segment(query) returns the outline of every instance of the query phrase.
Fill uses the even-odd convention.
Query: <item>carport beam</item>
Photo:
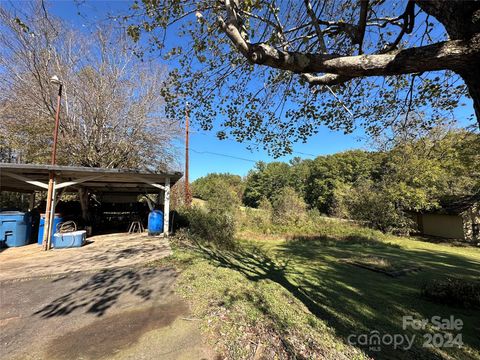
[[[58,184],[55,187],[56,190],[63,188],[69,187],[70,186],[75,185],[89,181],[101,178],[104,177],[101,175],[96,175],[94,176],[86,177],[65,182]]]
[[[137,176],[136,179],[147,184],[151,186],[162,190],[166,190],[166,186],[163,186],[161,185],[148,180]],[[166,179],[171,180],[168,178],[164,178]]]
[[[29,184],[32,185],[40,187],[44,189],[48,189],[49,188],[48,184],[43,183],[39,181],[32,180],[26,177],[16,174],[7,171],[3,171],[4,176],[5,175],[24,182]]]

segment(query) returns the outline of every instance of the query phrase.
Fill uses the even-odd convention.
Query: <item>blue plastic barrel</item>
[[[38,232],[38,237],[37,241],[40,246],[43,242],[43,238],[45,226],[45,214],[41,214],[41,215]],[[60,214],[55,214],[54,219],[53,226],[53,230],[51,236],[51,243],[53,243],[54,234],[55,234],[57,227],[57,225],[64,221]]]
[[[150,212],[148,219],[148,234],[151,236],[159,235],[164,232],[163,231],[164,224],[163,221],[163,212],[159,210],[154,210]]]
[[[0,213],[0,246],[5,247],[15,247],[27,245],[29,242],[31,227],[31,217],[29,213],[27,213],[16,211],[4,211]]]

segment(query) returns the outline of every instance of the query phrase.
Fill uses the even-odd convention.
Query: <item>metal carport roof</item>
[[[0,191],[30,192],[48,189],[49,172],[54,171],[56,180],[56,190],[65,188],[65,191],[76,191],[80,188],[87,188],[94,192],[105,192],[144,193],[146,189],[154,190],[163,189],[166,183],[173,185],[184,175],[180,172],[161,172],[157,173],[146,171],[123,169],[114,169],[87,167],[48,165],[24,164],[0,163]]]

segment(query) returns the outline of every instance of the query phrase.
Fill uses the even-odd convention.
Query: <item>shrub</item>
[[[259,207],[257,209],[255,208],[245,207],[243,212],[239,218],[241,219],[241,228],[244,230],[254,230],[264,234],[268,234],[272,232],[272,207],[270,203],[267,198],[262,198],[259,203]]]
[[[273,216],[273,222],[277,224],[285,225],[289,224],[298,225],[306,219],[307,211],[306,205],[303,199],[297,194],[293,188],[285,187],[279,191],[279,192],[274,198],[272,202]]]
[[[239,200],[237,195],[228,184],[215,178],[209,184],[215,183],[215,186],[210,187],[210,192],[205,196],[207,200],[205,207],[195,206],[179,210],[179,222],[182,221],[187,229],[187,234],[190,239],[197,242],[213,244],[219,247],[230,248],[234,247],[234,238],[236,227],[236,221],[239,211]],[[185,237],[185,233],[181,236]]]
[[[266,197],[262,197],[259,202],[259,204],[258,209],[262,210],[271,217],[273,212],[273,208],[271,203]]]
[[[375,186],[370,182],[363,182],[358,184],[349,191],[336,194],[339,198],[337,203],[341,204],[342,209],[338,209],[337,212],[345,212],[345,208],[352,219],[362,221],[367,223],[372,227],[380,230],[384,232],[389,232],[403,235],[407,235],[413,227],[413,223],[402,208],[398,206],[396,201],[388,190],[382,187]]]
[[[233,189],[226,183],[221,181],[217,181],[215,186],[210,188],[210,193],[205,198],[207,201],[206,206],[209,211],[220,214],[225,213],[231,215],[233,218],[238,211],[240,203],[237,195]]]
[[[342,183],[339,182],[336,186],[333,191],[331,209],[330,214],[338,218],[347,219],[351,217],[350,212],[350,196],[353,191],[351,185]]]
[[[213,244],[219,247],[228,248],[234,247],[235,223],[233,215],[227,212],[215,211],[211,211],[195,206],[194,207],[182,209],[181,213],[187,224],[189,236],[191,236],[193,240],[200,242]]]
[[[480,308],[480,282],[476,281],[469,281],[452,278],[447,278],[443,280],[433,280],[432,282],[423,284],[421,288],[421,292],[422,296],[432,301],[442,304],[467,308]]]

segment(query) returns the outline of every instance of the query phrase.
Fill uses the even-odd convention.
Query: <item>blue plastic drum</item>
[[[154,210],[150,212],[148,219],[148,234],[151,236],[159,235],[164,232],[163,231],[164,225],[163,212],[159,210]]]
[[[38,238],[37,240],[39,245],[41,245],[43,241],[43,237],[45,225],[45,214],[41,214],[40,222],[39,227],[38,234]],[[51,236],[51,243],[53,243],[54,235],[56,231],[58,225],[62,222],[63,222],[63,218],[59,214],[55,214],[53,225],[53,230]]]

